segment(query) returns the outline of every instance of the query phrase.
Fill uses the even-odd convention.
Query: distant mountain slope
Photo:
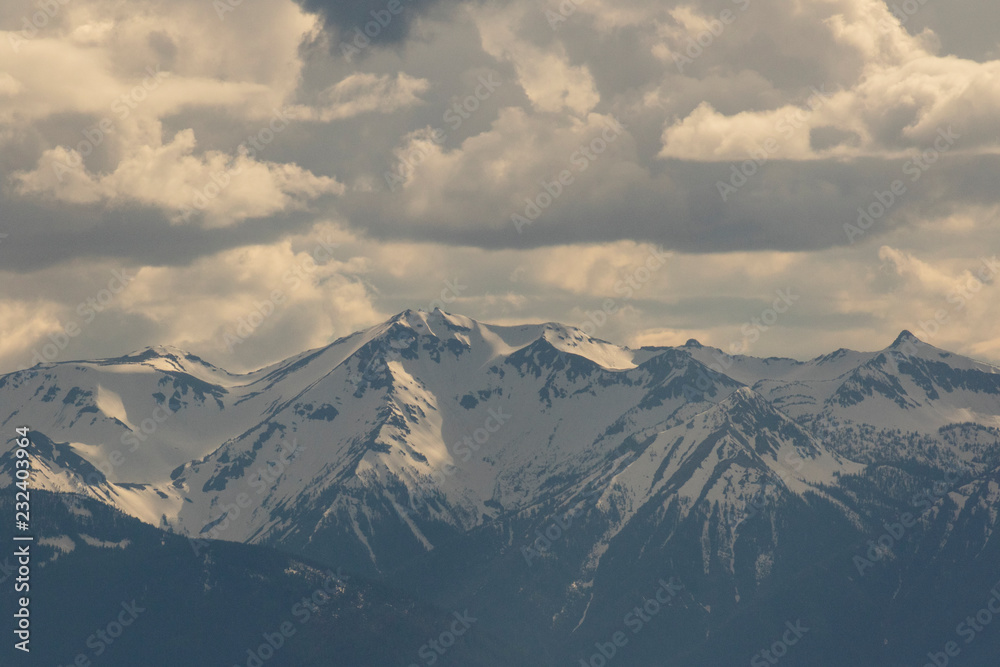
[[[754,388],[781,410],[795,418],[814,417],[865,424],[875,427],[931,432],[955,422],[972,422],[1000,428],[1000,369],[930,346],[904,330],[889,347],[878,352],[861,353],[842,349],[806,362],[784,359],[757,359],[752,357],[724,355],[719,349],[698,346],[687,348],[692,356],[710,367]]]
[[[490,630],[464,609],[458,611],[465,624],[456,624],[456,614],[423,605],[402,594],[344,571],[258,547],[226,542],[199,543],[152,528],[88,498],[40,492],[33,494],[34,537],[31,606],[33,622],[30,657],[14,650],[8,640],[0,651],[3,664],[70,665],[82,654],[89,664],[113,667],[175,667],[179,665],[272,665],[292,667],[376,666],[424,663],[420,653],[436,655],[439,664],[491,667],[530,663],[527,657],[493,639]],[[444,654],[430,649],[427,642],[454,628],[462,632]],[[7,619],[14,613],[14,597],[4,594],[0,608]],[[14,509],[11,497],[0,495],[0,510],[9,515]]]

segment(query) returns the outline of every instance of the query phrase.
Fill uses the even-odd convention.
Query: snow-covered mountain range
[[[995,479],[1000,461],[1000,369],[938,349],[904,332],[887,348],[874,352],[837,351],[809,361],[729,355],[691,340],[681,347],[624,348],[556,323],[498,327],[439,311],[405,311],[386,322],[249,374],[235,375],[177,348],[157,347],[112,359],[44,364],[0,377],[0,419],[6,431],[28,425],[34,438],[34,488],[85,495],[161,529],[189,537],[268,545],[389,580],[415,567],[442,568],[458,553],[501,559],[496,568],[516,581],[518,568],[557,569],[561,590],[537,605],[538,618],[571,639],[576,629],[614,617],[615,579],[663,570],[665,561],[684,560],[672,570],[690,581],[682,603],[699,614],[738,611],[740,601],[806,556],[790,527],[823,518],[829,534],[862,541],[915,489],[946,474],[956,482],[935,500],[935,513],[955,511],[955,525],[976,516],[976,549],[991,544],[998,502]],[[0,456],[0,481],[12,483],[13,458]],[[448,586],[438,585],[439,603],[449,602]]]

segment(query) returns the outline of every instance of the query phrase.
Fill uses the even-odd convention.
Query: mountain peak
[[[105,360],[99,363],[108,364],[120,363],[145,365],[162,370],[179,371],[197,376],[207,381],[218,382],[222,376],[230,376],[229,372],[219,368],[196,355],[172,345],[156,345],[137,350],[118,358]]]
[[[160,356],[187,356],[188,354],[185,350],[171,345],[156,345],[154,346],[150,346],[144,349],[144,351],[150,351],[155,353]]]
[[[756,406],[766,402],[763,397],[748,386],[741,386],[735,390],[732,394],[719,403],[720,405],[737,406]]]
[[[418,326],[426,324],[427,313],[418,310],[406,309],[387,320],[387,324],[400,323],[409,326]]]
[[[922,343],[922,341],[909,331],[904,329],[900,333],[893,342],[891,347],[895,347],[909,343]]]
[[[460,315],[454,315],[437,308],[430,311],[407,309],[392,317],[381,325],[374,328],[378,330],[391,330],[394,325],[408,329],[419,335],[428,335],[446,338],[452,333],[458,331],[467,331],[477,325],[475,321]]]
[[[157,345],[153,346],[148,346],[126,354],[120,359],[134,361],[143,361],[151,359],[164,358],[181,359],[193,356],[186,351],[180,348],[170,345]]]

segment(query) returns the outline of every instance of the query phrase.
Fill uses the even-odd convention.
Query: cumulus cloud
[[[998,322],[994,304],[997,298],[1000,273],[1000,258],[994,253],[940,263],[929,262],[912,253],[884,245],[879,251],[883,270],[893,278],[892,300],[884,304],[890,316],[910,318],[911,324],[906,327],[921,339],[946,349],[964,348],[972,355],[995,359],[1000,348],[1000,339],[983,334],[997,331]],[[920,308],[913,308],[913,304],[919,304]]]
[[[54,266],[31,275],[5,273],[3,280],[18,297],[6,295],[0,302],[5,329],[0,364],[7,370],[31,365],[33,356],[42,352],[42,361],[61,361],[89,356],[115,356],[152,344],[176,344],[234,370],[246,370],[326,343],[387,316],[372,305],[372,290],[365,276],[373,269],[367,259],[352,252],[354,237],[332,226],[322,225],[303,234],[293,235],[278,243],[246,246],[206,256],[187,266],[128,266],[104,259]]]
[[[664,128],[660,157],[693,160],[741,160],[751,156],[770,140],[776,145],[765,154],[770,158],[806,160],[835,157],[894,157],[909,149],[925,149],[942,129],[953,128],[965,151],[995,153],[997,146],[994,121],[988,109],[996,109],[1000,102],[1000,61],[981,64],[949,58],[935,58],[927,56],[890,68],[873,68],[852,90],[832,91],[817,87],[802,105],[787,105],[777,109],[724,115],[705,102],[679,122]],[[815,146],[814,134],[821,129],[832,129],[853,140],[822,147]]]
[[[538,21],[537,10],[525,5],[513,4],[504,7],[476,8],[472,10],[480,35],[483,50],[498,60],[512,63],[517,73],[519,85],[523,88],[534,109],[543,112],[569,112],[579,116],[590,112],[601,99],[587,66],[571,64],[564,47],[558,43],[539,46],[519,34],[518,27],[527,19],[528,12],[536,12],[534,18]]]
[[[258,367],[267,361],[326,344],[380,318],[383,314],[375,309],[363,278],[369,269],[364,258],[345,256],[339,249],[338,236],[329,232],[290,239],[280,244],[244,247],[202,259],[189,268],[155,267],[143,269],[121,300],[121,309],[148,318],[162,337],[226,366],[242,370]]]
[[[878,0],[696,0],[563,3],[516,0],[484,3],[401,2],[395,14],[386,3],[309,0],[237,5],[220,14],[207,2],[73,0],[40,28],[23,22],[38,9],[27,0],[0,6],[0,226],[4,281],[0,307],[25,324],[8,325],[4,360],[11,364],[74,312],[84,285],[94,294],[113,267],[137,271],[134,287],[73,343],[81,356],[159,341],[187,345],[238,365],[295,351],[407,307],[443,304],[485,320],[584,322],[607,299],[623,299],[613,288],[656,245],[676,254],[600,328],[601,337],[637,345],[698,339],[721,346],[741,340],[741,327],[786,287],[800,289],[803,298],[751,351],[805,356],[843,345],[869,348],[906,327],[914,330],[968,280],[984,249],[1000,245],[997,188],[1000,77],[994,9],[958,0],[948,12],[928,2],[909,15]],[[312,275],[317,278],[234,352],[209,349],[299,258],[318,221],[334,221],[348,254]],[[984,283],[978,298],[951,314],[938,339],[959,350],[1000,359],[989,301],[993,283]],[[191,311],[174,310],[156,291],[186,293]]]
[[[395,76],[366,73],[357,73],[349,76],[320,93],[320,108],[299,107],[294,110],[298,116],[328,122],[370,112],[388,113],[421,103],[420,94],[426,92],[430,83],[425,79],[413,78],[401,72]]]
[[[246,152],[234,157],[213,150],[203,155],[193,155],[196,143],[193,131],[185,130],[178,133],[170,142],[160,146],[142,146],[120,161],[110,174],[93,174],[85,169],[80,153],[60,147],[45,151],[35,171],[13,174],[20,193],[50,195],[65,202],[78,204],[100,202],[113,206],[131,202],[164,208],[170,213],[172,221],[179,223],[200,219],[209,227],[233,224],[251,217],[263,217],[281,211],[303,207],[321,195],[343,193],[344,187],[334,179],[315,175],[293,164],[276,164],[253,160]]]

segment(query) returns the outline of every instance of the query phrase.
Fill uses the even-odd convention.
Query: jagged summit
[[[919,357],[928,360],[936,361],[949,358],[955,358],[961,364],[983,368],[990,367],[990,364],[984,364],[975,360],[958,355],[938,347],[918,337],[908,330],[902,330],[891,345],[884,350],[891,353],[895,356]]]
[[[120,356],[103,359],[98,361],[111,363],[118,362],[138,363],[161,359],[179,362],[183,360],[191,360],[206,365],[210,365],[199,357],[181,348],[171,345],[155,345],[137,349]]]
[[[926,365],[946,363],[953,368],[996,376],[998,368],[941,350],[917,338],[911,331],[902,331],[891,346],[879,352],[857,352],[843,348],[809,361],[781,358],[760,358],[743,354],[729,354],[691,338],[683,346],[632,349],[603,340],[578,327],[552,322],[513,325],[485,323],[435,307],[432,311],[406,309],[373,326],[251,372],[234,374],[174,345],[155,345],[115,358],[90,361],[59,362],[87,368],[117,366],[130,373],[183,373],[221,388],[251,387],[258,393],[276,391],[279,385],[303,389],[331,374],[348,376],[354,386],[389,386],[396,376],[421,377],[447,358],[462,359],[463,372],[496,366],[514,358],[535,358],[542,368],[553,360],[582,359],[605,371],[628,372],[678,353],[755,390],[796,418],[831,400],[853,404],[872,394],[855,372],[870,364],[889,364],[879,371],[891,375],[919,373],[907,359]],[[955,377],[928,394],[930,400],[939,401],[938,393],[954,386],[978,387],[979,376]],[[919,371],[921,375],[942,374],[940,368],[929,366]],[[983,413],[985,406],[977,405],[971,417]],[[947,415],[962,407],[948,404]],[[841,387],[845,383],[861,385],[850,390]],[[934,382],[921,380],[928,388]],[[909,419],[899,416],[900,425]],[[984,381],[991,387],[994,378]]]
[[[735,405],[763,402],[765,400],[760,395],[751,388],[747,386],[743,386],[736,389],[725,402]]]
[[[136,364],[146,366],[160,370],[172,370],[190,374],[209,381],[222,377],[228,377],[233,376],[229,372],[210,363],[196,355],[173,345],[155,345],[131,352],[121,357],[107,359],[96,362],[102,365],[127,364]]]
[[[152,346],[148,346],[132,354],[153,354],[157,356],[188,356],[188,353],[184,350],[178,347],[171,345],[156,345]]]
[[[908,344],[922,344],[923,342],[908,330],[903,329],[893,342],[890,347],[897,347]]]

